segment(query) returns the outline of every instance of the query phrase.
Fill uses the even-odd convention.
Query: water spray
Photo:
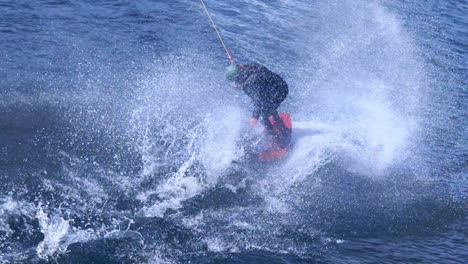
[[[204,1],[205,0],[200,0],[201,3],[203,8],[209,19],[211,24],[215,31],[222,45],[231,64],[235,65],[235,63],[227,47],[224,42],[220,33],[215,23],[210,14]]]

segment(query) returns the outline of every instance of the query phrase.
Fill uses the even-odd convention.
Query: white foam
[[[167,180],[157,188],[157,194],[162,201],[157,202],[149,207],[145,207],[143,210],[145,216],[152,217],[163,217],[163,216],[167,209],[179,209],[184,201],[200,193],[204,189],[205,183],[202,182],[200,178],[190,174],[188,170],[193,164],[196,156],[192,155],[189,160],[183,163],[175,175]]]
[[[23,216],[28,218],[32,218],[34,214],[35,210],[34,204],[26,202],[18,201],[14,200],[11,195],[0,197],[0,230],[5,232],[5,237],[0,238],[0,241],[6,240],[13,234],[13,230],[11,230],[9,225],[7,221],[8,217],[13,216]]]
[[[286,160],[282,163],[267,171],[267,176],[259,182],[259,190],[262,194],[266,203],[266,209],[270,211],[284,214],[291,213],[288,204],[288,197],[287,193],[293,188],[299,185],[304,181],[310,179],[318,169],[326,165],[333,160],[341,143],[339,131],[333,131],[333,128],[323,123],[315,121],[295,121],[293,133],[293,145],[288,155]]]
[[[417,127],[418,90],[425,84],[422,70],[424,63],[418,56],[414,44],[402,27],[398,18],[377,2],[347,1],[317,1],[314,11],[319,27],[312,33],[308,27],[302,28],[300,35],[310,45],[300,50],[305,60],[297,70],[297,77],[289,81],[295,89],[293,120],[293,126],[297,126],[297,120],[308,121],[318,120],[329,127],[328,131],[331,139],[318,135],[315,139],[309,138],[297,143],[295,148],[303,148],[292,155],[293,160],[304,154],[303,161],[309,157],[304,146],[319,149],[328,145],[339,155],[346,154],[353,170],[375,177],[382,177],[388,168],[403,160],[408,145],[412,143],[410,139]]]
[[[214,112],[207,121],[206,128],[206,133],[201,149],[200,157],[207,174],[207,181],[211,184],[215,183],[222,174],[226,171],[233,161],[243,154],[236,144],[240,136],[241,126],[243,119],[242,112],[240,109],[232,107],[228,107]]]
[[[213,109],[209,115],[196,126],[186,132],[187,141],[184,150],[184,155],[189,155],[187,159],[181,164],[177,172],[169,175],[155,190],[147,191],[138,195],[138,198],[143,201],[147,200],[149,196],[156,194],[160,200],[155,203],[148,206],[143,209],[144,215],[162,217],[168,209],[176,210],[182,207],[182,202],[195,196],[215,185],[225,172],[231,165],[232,161],[240,156],[241,152],[236,143],[239,138],[242,118],[239,109],[227,107],[222,109]],[[202,168],[197,165],[200,161],[203,166]]]
[[[174,261],[166,258],[163,255],[160,250],[153,250],[150,254],[150,256],[147,263],[150,264],[171,264],[178,263]]]
[[[88,241],[96,237],[92,230],[77,230],[70,225],[70,220],[66,220],[56,214],[50,218],[48,216],[40,206],[37,213],[37,216],[41,230],[44,235],[44,239],[39,244],[36,249],[37,255],[44,260],[56,254],[60,254],[65,252],[70,244]]]
[[[209,238],[211,239],[207,239],[205,242],[207,246],[209,251],[214,252],[222,252],[226,250],[227,246],[223,243],[222,239],[216,238]]]

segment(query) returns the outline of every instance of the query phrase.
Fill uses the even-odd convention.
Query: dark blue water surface
[[[292,114],[294,145],[285,159],[268,165],[245,161],[241,144],[251,105],[248,98],[230,87],[222,73],[229,62],[198,1],[164,0],[117,1],[99,0],[0,0],[0,263],[465,263],[468,258],[468,3],[463,0],[417,1],[396,0],[236,1],[209,0],[205,1],[237,62],[257,61],[280,73],[289,84],[290,94],[280,109]]]

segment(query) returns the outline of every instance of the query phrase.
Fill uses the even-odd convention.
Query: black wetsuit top
[[[284,100],[288,94],[288,85],[279,75],[267,69],[266,67],[259,64],[254,63],[252,64],[247,64],[239,65],[240,69],[239,77],[236,78],[236,82],[240,87],[254,102],[253,118],[258,118],[262,116],[263,121],[269,124],[267,120],[269,115],[277,116],[276,110]]]

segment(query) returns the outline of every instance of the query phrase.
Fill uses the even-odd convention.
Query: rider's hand
[[[258,120],[257,118],[251,118],[249,123],[250,123],[251,126],[255,126],[257,124]]]

